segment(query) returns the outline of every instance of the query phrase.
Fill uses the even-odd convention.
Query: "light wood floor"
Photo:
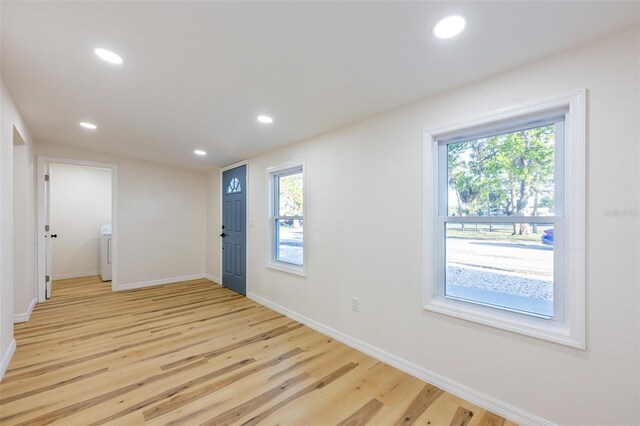
[[[65,425],[209,424],[350,425],[364,424],[389,425],[407,424],[438,425],[501,425],[509,422],[342,344],[209,281],[200,280],[116,293],[96,277],[55,281],[53,298],[36,307],[29,322],[16,325],[17,350],[0,389],[0,421],[1,425],[58,423]]]

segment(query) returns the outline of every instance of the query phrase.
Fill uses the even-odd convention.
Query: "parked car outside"
[[[541,240],[542,243],[548,245],[553,245],[554,237],[554,230],[552,229],[544,230]]]

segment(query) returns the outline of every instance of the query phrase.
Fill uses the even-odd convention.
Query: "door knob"
[[[226,235],[224,232],[220,234],[220,237],[224,237],[222,238],[226,237]]]
[[[57,238],[57,234],[51,234],[51,236],[50,234],[51,238]]]

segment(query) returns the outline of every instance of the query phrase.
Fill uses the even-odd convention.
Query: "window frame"
[[[423,131],[423,264],[424,309],[517,333],[585,350],[585,208],[586,90],[579,90],[550,98],[504,109],[467,120]],[[452,217],[445,211],[447,202],[447,144],[466,141],[489,135],[501,134],[527,127],[535,127],[564,115],[564,136],[562,149],[556,149],[555,170],[555,201],[554,216],[519,217],[491,216],[478,216]],[[554,316],[549,318],[445,296],[444,290],[445,247],[445,226],[446,222],[495,223],[550,223],[554,225]]]
[[[267,267],[276,270],[302,276],[306,276],[307,251],[306,192],[305,165],[301,162],[296,162],[268,168],[267,174],[269,201],[268,223],[267,250],[268,256]],[[277,257],[278,230],[276,224],[278,220],[302,220],[304,225],[303,232],[303,256],[302,265],[297,264],[280,260]],[[279,216],[279,178],[288,176],[298,173],[302,173],[303,191],[303,216]]]

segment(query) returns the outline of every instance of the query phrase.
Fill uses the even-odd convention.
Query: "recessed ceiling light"
[[[117,54],[109,50],[101,48],[97,48],[93,50],[95,54],[102,59],[107,62],[118,65],[123,63],[123,59]]]
[[[265,115],[259,115],[257,118],[258,121],[262,123],[269,124],[273,122],[273,118],[270,117]]]
[[[206,155],[206,151],[200,150],[194,150],[194,152],[195,154],[200,156],[204,156]]]
[[[80,122],[79,125],[84,128],[87,129],[93,130],[97,129],[97,126],[95,124],[87,122]]]
[[[446,39],[451,38],[461,33],[464,29],[466,25],[466,21],[464,17],[459,15],[452,15],[446,17],[442,19],[437,23],[433,29],[433,34],[438,38],[442,39]]]

